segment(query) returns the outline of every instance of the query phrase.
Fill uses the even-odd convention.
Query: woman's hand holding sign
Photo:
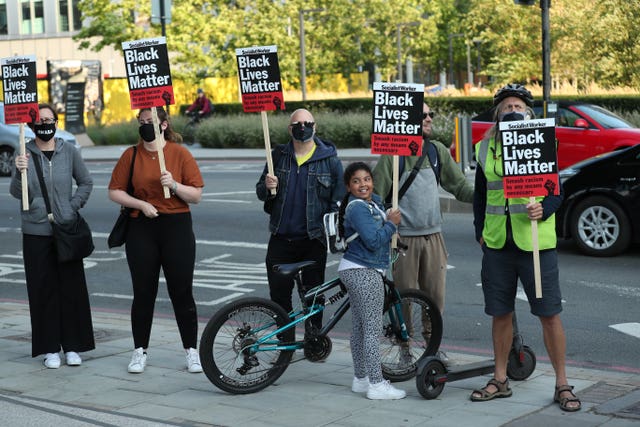
[[[528,203],[526,206],[528,214],[528,218],[533,221],[536,221],[542,219],[543,214],[543,210],[542,205],[540,202],[534,202],[532,203]]]

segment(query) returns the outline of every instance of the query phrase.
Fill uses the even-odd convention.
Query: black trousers
[[[286,278],[273,272],[273,266],[279,264],[300,262],[310,260],[316,261],[315,266],[307,268],[303,274],[303,292],[324,282],[327,257],[327,250],[322,241],[315,239],[290,240],[273,234],[269,240],[266,258],[267,275],[269,284],[271,300],[277,303],[289,313],[292,309],[292,294],[295,283],[293,278]],[[320,329],[322,322],[322,315],[320,314],[311,318],[309,323]]]
[[[41,354],[60,352],[61,347],[63,351],[85,352],[95,348],[90,305],[84,270],[83,261],[58,262],[52,237],[23,234],[23,256],[29,303],[32,333],[32,358]]]
[[[195,261],[195,238],[192,228],[191,213],[180,214],[162,215],[152,219],[143,216],[130,220],[126,245],[126,254],[131,276],[134,296],[131,311],[132,329],[135,348],[147,348],[149,343],[160,272],[162,268],[184,348],[196,348],[198,328],[196,307],[192,292],[193,276]]]

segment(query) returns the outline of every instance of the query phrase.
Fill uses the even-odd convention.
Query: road
[[[194,290],[199,316],[204,322],[223,304],[236,298],[249,295],[266,297],[268,293],[264,265],[268,237],[267,217],[262,211],[262,203],[255,198],[254,186],[264,163],[257,161],[201,161],[200,166],[206,183],[202,202],[192,208],[197,245]],[[571,242],[559,242],[561,284],[564,301],[563,321],[567,332],[567,358],[570,365],[630,372],[640,372],[637,356],[640,352],[640,284],[637,279],[639,248],[615,258],[592,258],[579,255]],[[473,239],[472,217],[469,213],[445,214],[444,233],[449,253],[449,264],[443,344],[443,350],[491,356],[490,333],[490,318],[484,314],[482,292],[479,284],[481,251]],[[131,300],[130,280],[123,249],[107,250],[106,238],[118,213],[118,207],[107,199],[107,187],[114,162],[89,162],[88,166],[94,178],[94,191],[83,213],[93,229],[96,251],[84,261],[93,310],[110,310],[128,316]],[[3,243],[0,249],[0,299],[27,301],[21,254],[20,220],[18,202],[8,194],[9,179],[0,180],[0,237]],[[529,314],[527,301],[520,295],[517,309],[520,329],[525,341],[535,352],[538,360],[547,361],[538,320]],[[172,317],[172,310],[163,281],[158,297],[155,313]],[[330,254],[327,277],[333,277],[340,257]],[[348,333],[348,319],[344,318],[344,326],[335,333],[345,337]]]

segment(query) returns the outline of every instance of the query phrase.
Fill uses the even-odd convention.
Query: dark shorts
[[[537,299],[535,295],[535,283],[532,252],[526,252],[519,249],[512,243],[507,243],[504,248],[499,250],[491,249],[483,245],[483,255],[481,277],[485,303],[485,313],[492,316],[501,316],[514,311],[518,279],[522,284],[530,305],[530,310],[533,315],[544,317],[556,315],[562,311],[561,294],[559,286],[559,275],[557,257],[557,251],[553,249],[540,251],[540,268],[542,292],[542,298]]]

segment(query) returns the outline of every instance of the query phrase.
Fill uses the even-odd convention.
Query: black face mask
[[[300,124],[292,127],[292,135],[295,140],[304,142],[312,138],[314,133],[314,126],[308,127],[302,124]]]
[[[53,138],[55,134],[56,129],[55,122],[50,124],[34,124],[34,132],[37,137],[43,141],[47,142]]]
[[[500,114],[500,121],[504,122],[525,120],[525,114],[513,111],[512,112]]]
[[[152,123],[147,123],[139,126],[139,134],[142,139],[147,142],[153,142],[155,139],[155,135],[154,128]],[[162,130],[160,126],[160,133],[162,133]]]

